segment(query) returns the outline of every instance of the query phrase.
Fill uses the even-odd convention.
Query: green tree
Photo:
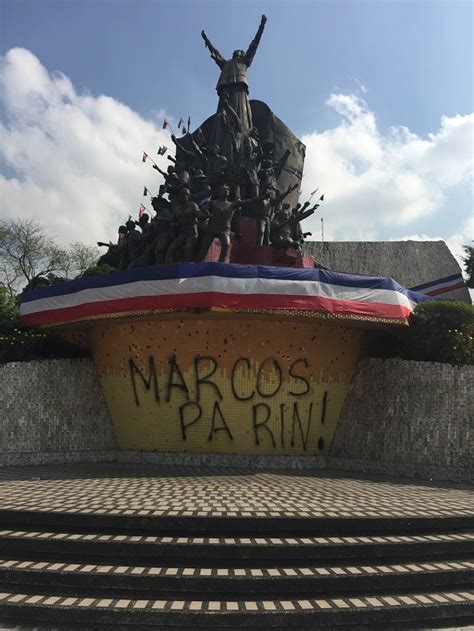
[[[92,265],[99,258],[99,250],[76,241],[67,247],[60,247],[38,222],[31,219],[11,219],[0,221],[0,284],[7,289],[12,297],[26,287],[31,287],[69,280],[81,274]]]
[[[464,249],[466,256],[463,258],[465,271],[468,277],[466,281],[466,286],[474,290],[474,247],[466,245]]]
[[[462,302],[438,300],[417,305],[410,319],[404,342],[403,356],[408,359],[423,361],[449,363],[457,365],[474,364],[474,306]]]
[[[13,326],[13,324],[17,322],[19,314],[19,310],[17,302],[11,295],[9,291],[6,287],[0,285],[0,330],[6,326]]]

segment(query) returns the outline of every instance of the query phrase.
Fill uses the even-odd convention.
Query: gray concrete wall
[[[313,256],[316,262],[333,271],[355,274],[391,277],[404,287],[409,288],[445,277],[461,273],[461,268],[444,241],[400,241],[368,242],[310,242],[305,242],[305,251]],[[471,303],[470,295],[466,287],[449,292],[444,293],[439,296],[444,299],[459,300]]]
[[[472,482],[474,467],[474,366],[452,366],[448,364],[409,361],[394,359],[386,360],[366,358],[360,361],[342,412],[340,421],[334,437],[328,465],[345,469],[417,477]]]
[[[260,457],[199,454],[141,453],[118,450],[107,410],[92,360],[78,359],[5,364],[0,366],[0,466],[82,462],[146,462],[160,464],[192,464],[212,466],[227,466],[291,468],[331,468],[427,479],[470,482],[474,468],[473,455],[474,367],[395,360],[361,359],[345,404],[329,457]]]
[[[62,359],[26,362],[16,362],[0,365],[0,465],[19,464],[35,464],[43,461],[60,462],[91,460],[104,457],[117,447],[110,420],[93,363],[88,359]]]

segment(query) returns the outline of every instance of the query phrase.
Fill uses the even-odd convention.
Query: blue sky
[[[142,0],[2,0],[2,51],[21,45],[36,54],[49,70],[59,70],[72,78],[77,88],[112,96],[147,117],[157,109],[187,113],[196,121],[205,118],[215,107],[215,84],[218,71],[204,47],[199,33],[203,27],[214,44],[226,56],[239,47],[246,48],[257,28],[262,12],[270,19],[251,73],[251,95],[266,101],[299,134],[333,125],[334,119],[324,106],[326,96],[335,90],[357,90],[360,82],[365,86],[381,126],[406,124],[414,133],[425,134],[436,128],[441,116],[472,112],[473,4],[468,1],[357,1],[245,0],[146,1]]]
[[[454,239],[456,246],[471,239],[469,222],[472,218],[472,166],[465,174],[466,138],[472,131],[473,93],[473,3],[469,1],[377,1],[219,0],[1,0],[1,51],[16,77],[24,75],[27,84],[34,71],[26,58],[9,59],[8,50],[21,47],[34,55],[54,83],[58,71],[71,81],[76,96],[111,97],[117,109],[121,103],[137,115],[145,127],[143,143],[158,132],[163,112],[172,117],[190,116],[196,125],[215,111],[218,70],[199,37],[202,27],[225,57],[236,48],[246,48],[254,35],[263,12],[269,20],[249,76],[251,97],[264,100],[308,146],[308,180],[324,184],[329,202],[326,207],[328,232],[334,238],[398,238],[416,235]],[[1,155],[6,178],[7,214],[25,181],[32,190],[42,186],[43,175],[31,181],[38,164],[28,156],[29,172],[11,147]],[[39,129],[46,122],[30,98],[36,84],[29,87],[29,122],[20,121],[14,100],[7,101],[16,79],[10,77],[4,120],[7,141],[31,141],[31,119]],[[396,208],[387,212],[387,221],[376,223],[388,199],[374,194],[376,186],[396,191],[398,182],[405,182],[412,196],[434,196],[422,209],[407,193],[392,203],[407,205],[398,224]],[[365,155],[369,174],[344,188]],[[56,199],[62,184],[49,183],[37,200]],[[399,173],[389,187],[385,185],[390,174],[378,167],[391,159]],[[63,136],[50,129],[47,134],[70,156]],[[394,128],[409,130],[410,136],[397,143],[393,139]],[[133,169],[129,170],[131,181],[149,179]],[[464,169],[462,177],[443,178],[444,171],[456,172]],[[105,222],[97,229],[108,230],[117,216],[110,211],[110,223]],[[414,179],[419,172],[425,173],[422,185]],[[338,98],[331,100],[331,95],[346,95],[351,101]],[[83,155],[74,157],[81,163],[89,162]],[[24,147],[31,154],[35,149],[34,143]],[[349,222],[358,218],[359,231]],[[361,142],[359,155],[352,145]],[[408,170],[414,176],[410,182],[405,177]],[[106,197],[105,190],[96,195]]]

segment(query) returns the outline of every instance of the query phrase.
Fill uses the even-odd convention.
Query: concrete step
[[[474,621],[473,596],[468,589],[474,581],[474,517],[469,489],[373,479],[351,479],[335,474],[266,472],[249,475],[241,471],[161,470],[154,467],[80,467],[52,468],[39,474],[34,470],[4,471],[0,520],[0,619],[23,623],[82,629],[126,629],[183,630],[216,629],[223,631],[281,629],[374,629],[459,627]]]
[[[18,530],[2,529],[0,533],[0,554],[38,554],[46,558],[60,558],[66,554],[70,562],[105,556],[113,560],[135,558],[186,561],[193,560],[216,564],[232,560],[243,562],[255,560],[306,561],[332,559],[385,559],[438,559],[461,558],[465,555],[474,556],[474,532],[450,532],[414,535],[378,535],[283,537],[267,536],[253,537],[171,536],[151,534],[125,534],[119,531],[97,532],[86,532],[38,530]]]
[[[206,598],[210,593],[215,597],[248,597],[252,595],[283,597],[290,594],[299,597],[313,597],[323,594],[335,597],[345,594],[353,595],[363,592],[406,590],[410,591],[422,588],[454,588],[461,589],[474,584],[474,559],[469,560],[423,563],[389,564],[339,565],[256,567],[176,567],[152,565],[114,565],[109,562],[96,564],[82,563],[39,562],[34,560],[0,559],[0,590],[16,586],[28,591],[39,589],[48,591],[55,590],[88,596],[100,591],[109,597],[123,597],[132,592],[135,597],[175,597],[181,593],[188,598]]]
[[[448,589],[443,592],[419,591],[409,595],[401,594],[382,595],[369,593],[355,597],[278,599],[273,598],[257,599],[251,597],[240,599],[157,599],[83,597],[44,593],[39,590],[33,594],[12,590],[0,593],[0,620],[35,621],[36,625],[45,622],[59,623],[73,621],[77,625],[91,625],[105,623],[118,629],[128,625],[150,625],[154,628],[216,629],[259,628],[263,629],[302,628],[313,629],[317,626],[353,625],[359,629],[365,625],[402,623],[408,629],[421,621],[428,629],[431,622],[436,624],[455,621],[460,626],[474,621],[474,591]]]
[[[474,519],[472,515],[458,514],[439,516],[366,517],[362,516],[336,517],[314,516],[310,514],[278,515],[262,511],[261,515],[256,511],[246,516],[223,511],[219,517],[212,513],[203,517],[199,511],[176,511],[177,516],[168,511],[148,511],[151,515],[144,515],[140,510],[131,510],[97,509],[92,512],[89,508],[69,510],[57,509],[53,510],[37,509],[28,510],[3,508],[0,512],[0,524],[4,527],[22,527],[25,523],[37,528],[66,529],[115,529],[135,531],[159,531],[163,534],[178,534],[190,536],[203,534],[220,536],[242,534],[254,535],[261,532],[277,536],[305,535],[316,535],[383,534],[387,532],[394,534],[472,530],[474,526]]]

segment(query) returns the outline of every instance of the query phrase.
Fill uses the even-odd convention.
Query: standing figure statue
[[[270,246],[270,228],[274,215],[279,212],[281,203],[298,185],[296,184],[292,186],[290,185],[286,191],[280,194],[271,187],[263,193],[265,194],[259,196],[259,203],[254,206],[253,210],[253,214],[256,220],[257,226],[257,233],[256,246]]]
[[[254,127],[244,141],[242,149],[242,163],[243,169],[241,186],[244,198],[250,198],[259,196],[259,169],[262,158],[262,154],[259,139],[258,130]]]
[[[175,238],[174,223],[174,218],[171,210],[171,206],[170,202],[162,197],[159,196],[152,198],[151,203],[156,213],[155,217],[151,221],[155,237],[154,245],[154,256],[156,264],[161,264],[165,262],[165,257],[169,246]]]
[[[228,102],[239,118],[242,126],[242,133],[246,134],[253,128],[252,114],[248,97],[248,89],[247,68],[251,65],[257,50],[267,20],[266,16],[262,15],[260,25],[256,35],[245,53],[243,50],[235,50],[231,59],[226,60],[212,44],[203,30],[201,34],[210,53],[212,58],[220,68],[221,72],[216,89],[221,100],[227,94]],[[210,144],[219,144],[227,157],[228,146],[225,140],[225,130],[219,118],[217,117]],[[222,110],[223,103],[219,102],[218,112]]]
[[[179,261],[190,262],[193,260],[194,252],[198,237],[197,226],[199,207],[192,199],[189,188],[181,188],[176,198],[172,203],[172,209],[175,221],[178,228],[178,234],[169,247],[166,254],[165,263],[174,263]],[[179,253],[182,248],[183,251],[181,255]]]
[[[232,201],[229,200],[230,189],[228,185],[224,184],[218,189],[216,197],[212,199],[203,208],[200,213],[201,217],[207,216],[209,219],[207,224],[203,229],[203,237],[198,259],[201,261],[204,260],[215,237],[221,242],[221,250],[219,262],[225,262],[230,242],[230,235],[232,228],[234,213],[243,207],[252,205],[262,200],[263,198],[257,198],[243,201],[239,199]]]

